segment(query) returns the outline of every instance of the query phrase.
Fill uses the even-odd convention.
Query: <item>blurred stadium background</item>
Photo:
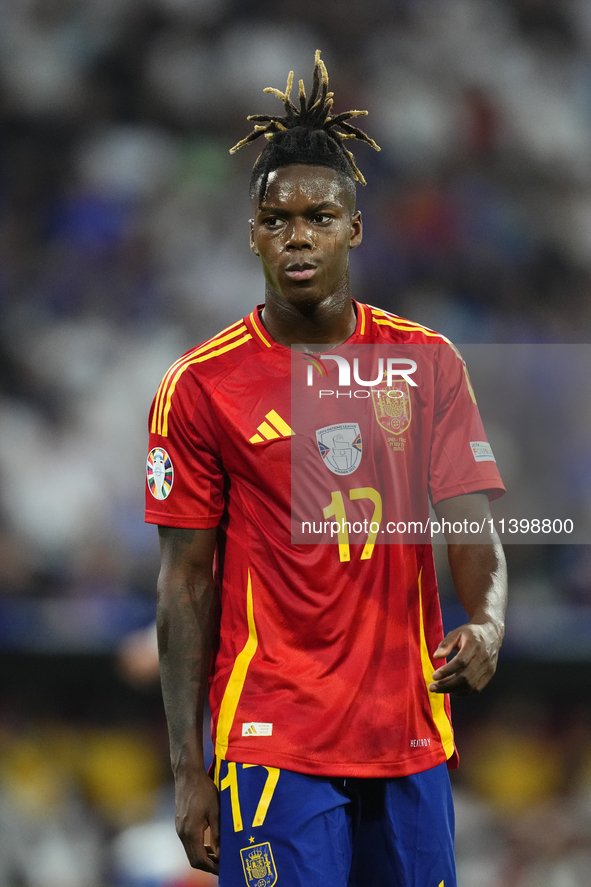
[[[368,130],[383,147],[380,155],[359,146],[356,158],[369,183],[358,198],[367,224],[365,242],[352,258],[356,292],[362,299],[436,328],[459,343],[589,343],[591,320],[591,2],[585,0],[300,0],[296,5],[249,0],[4,0],[0,5],[0,425],[1,429],[0,542],[0,887],[185,887],[216,882],[189,870],[173,827],[173,802],[159,689],[129,649],[153,618],[157,557],[156,530],[142,524],[147,409],[162,374],[177,356],[246,312],[262,297],[261,275],[247,245],[247,180],[257,149],[230,157],[227,149],[248,131],[245,116],[272,107],[277,100],[260,92],[267,85],[282,87],[289,67],[309,81],[315,48],[322,48],[340,109],[369,108]],[[498,676],[482,697],[453,703],[462,765],[455,779],[460,887],[586,887],[591,869],[591,548],[584,546],[513,546],[508,547],[512,595],[508,636]],[[591,488],[591,454],[586,450],[567,469],[587,502]],[[461,620],[438,549],[446,623]],[[550,409],[546,433],[557,433]],[[520,432],[508,424],[505,439]]]

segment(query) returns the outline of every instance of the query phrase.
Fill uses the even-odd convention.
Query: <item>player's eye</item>
[[[329,214],[325,213],[317,213],[314,217],[314,222],[318,224],[327,224],[331,222],[333,217]]]
[[[267,228],[271,230],[276,230],[280,228],[283,224],[283,220],[278,217],[268,217],[263,220],[262,224]]]

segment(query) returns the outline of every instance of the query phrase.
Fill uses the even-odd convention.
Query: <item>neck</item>
[[[289,302],[267,285],[265,296],[265,305],[261,318],[265,327],[275,341],[285,346],[301,345],[305,347],[316,344],[336,346],[346,341],[355,331],[356,323],[356,316],[351,296],[348,272],[342,285],[332,294],[318,301],[302,299],[296,302]]]

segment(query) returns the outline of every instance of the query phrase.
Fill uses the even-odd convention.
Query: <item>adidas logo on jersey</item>
[[[273,723],[248,722],[250,723],[242,723],[242,736],[246,736],[250,735],[257,736],[268,736],[272,735],[273,727]]]
[[[250,443],[259,443],[264,441],[292,436],[296,433],[290,427],[278,414],[275,410],[271,410],[265,416],[265,420],[258,426],[257,431],[249,440]]]

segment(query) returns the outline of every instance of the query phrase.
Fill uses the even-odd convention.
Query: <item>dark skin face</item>
[[[251,248],[261,259],[266,282],[265,308],[263,314],[263,323],[275,340],[285,345],[315,342],[337,344],[346,340],[354,331],[356,320],[352,304],[348,269],[349,251],[360,244],[362,237],[361,214],[355,210],[354,193],[337,173],[328,168],[302,165],[294,165],[277,170],[270,174],[266,192],[251,221]]]

